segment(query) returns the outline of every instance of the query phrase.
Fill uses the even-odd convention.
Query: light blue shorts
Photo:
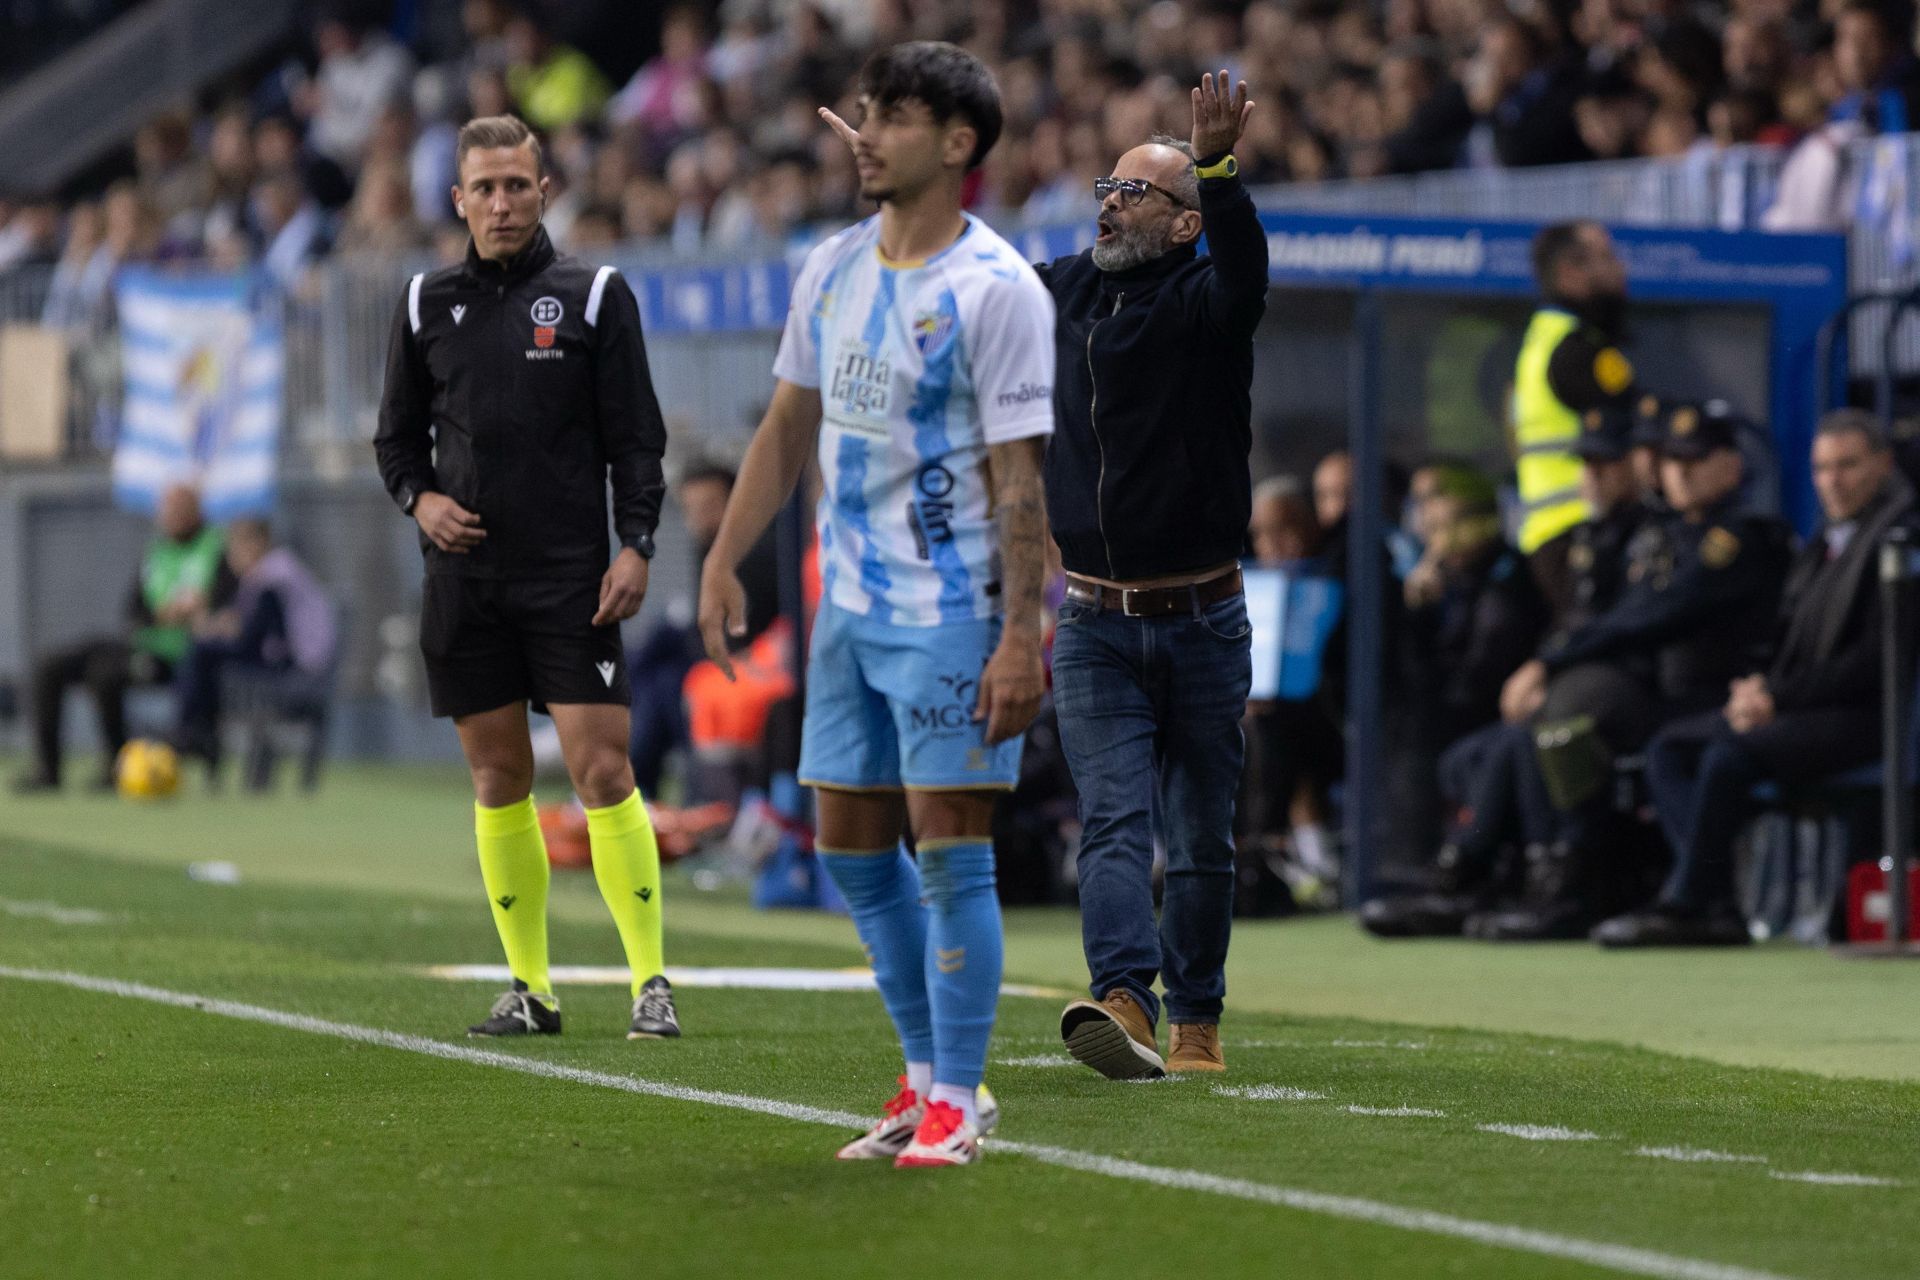
[[[883,624],[823,602],[816,616],[811,639],[799,779],[805,785],[851,790],[1011,790],[1018,781],[1024,735],[990,748],[984,741],[985,723],[973,720],[979,694],[978,678],[997,644],[1002,623],[996,618],[921,627]]]

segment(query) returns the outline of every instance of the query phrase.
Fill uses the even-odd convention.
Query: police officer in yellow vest
[[[1572,576],[1567,565],[1571,530],[1591,515],[1579,489],[1582,465],[1574,450],[1584,414],[1593,409],[1630,406],[1634,395],[1634,370],[1618,346],[1626,298],[1625,269],[1604,226],[1582,221],[1550,225],[1538,234],[1531,249],[1535,275],[1546,303],[1530,319],[1514,374],[1511,433],[1523,517],[1517,542],[1542,590],[1558,615],[1571,603]]]

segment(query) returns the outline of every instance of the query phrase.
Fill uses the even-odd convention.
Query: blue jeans
[[[1062,606],[1053,655],[1054,696],[1064,752],[1077,788],[1083,830],[1078,866],[1084,949],[1096,998],[1123,987],[1157,1023],[1160,1004],[1152,989],[1157,976],[1164,979],[1168,1017],[1179,1023],[1217,1023],[1222,1009],[1234,882],[1233,816],[1245,749],[1241,726],[1251,682],[1250,625],[1243,596],[1235,596],[1181,617],[1133,618],[1072,603]],[[1156,799],[1167,853],[1163,908],[1156,928],[1151,887]]]

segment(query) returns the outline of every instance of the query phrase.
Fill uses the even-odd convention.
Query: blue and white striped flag
[[[268,511],[273,506],[283,405],[285,348],[279,296],[260,287],[254,275],[180,275],[128,268],[116,283],[125,383],[123,415],[113,461],[114,493],[121,506],[150,514],[165,487],[183,481],[198,484],[207,516],[217,521]]]

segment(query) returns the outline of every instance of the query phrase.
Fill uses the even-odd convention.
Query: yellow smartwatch
[[[1205,179],[1230,178],[1238,176],[1238,160],[1229,152],[1224,158],[1212,165],[1204,167],[1196,167],[1195,173],[1198,178]]]

